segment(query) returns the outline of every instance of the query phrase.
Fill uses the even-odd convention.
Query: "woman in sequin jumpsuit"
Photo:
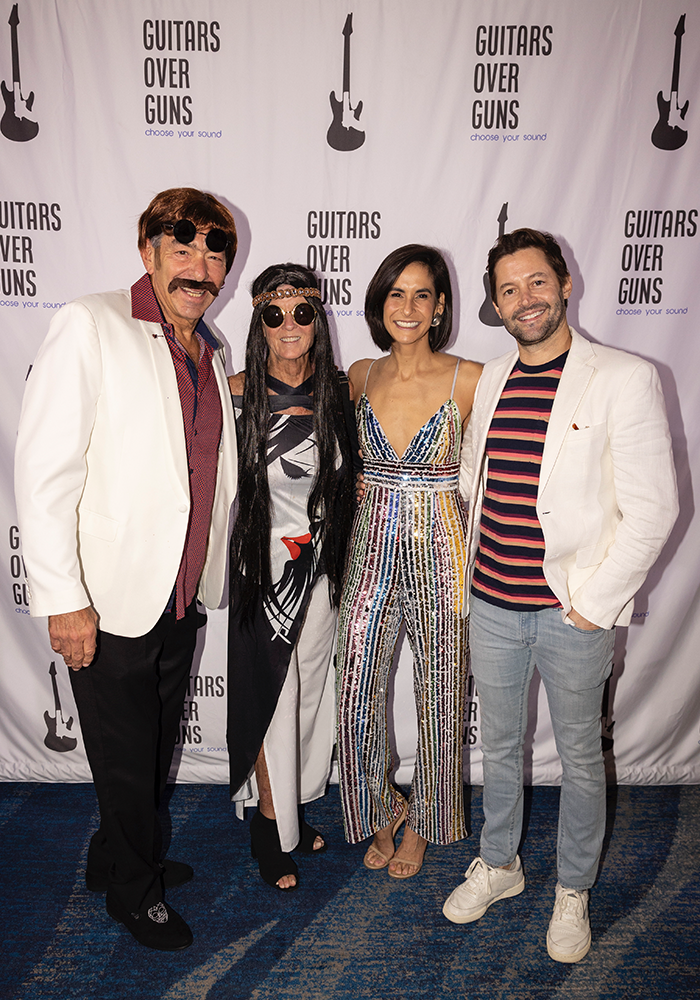
[[[339,768],[341,795],[347,839],[352,843],[375,836],[363,862],[370,870],[386,868],[394,878],[409,878],[420,870],[427,842],[446,844],[465,836],[462,790],[462,719],[466,670],[466,621],[462,616],[467,555],[465,510],[457,489],[462,428],[469,415],[481,366],[440,352],[452,333],[452,299],[449,272],[438,250],[412,244],[395,251],[384,260],[368,287],[364,312],[375,344],[390,355],[376,361],[360,360],[350,367],[365,472],[365,493],[356,516],[340,610],[338,656]],[[395,646],[404,623],[414,658],[414,690],[418,720],[418,741],[414,776],[408,802],[389,782],[391,759],[387,728],[387,693]],[[402,842],[395,853],[394,836],[403,819],[408,821]]]

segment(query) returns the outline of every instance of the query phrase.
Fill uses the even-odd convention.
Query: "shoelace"
[[[489,882],[490,871],[487,865],[480,859],[478,858],[474,860],[465,874],[465,877],[468,883],[467,891],[475,895],[484,886],[487,893],[490,887]]]
[[[556,903],[557,919],[572,922],[577,922],[582,918],[584,910],[582,897],[574,892],[566,892],[559,897]]]

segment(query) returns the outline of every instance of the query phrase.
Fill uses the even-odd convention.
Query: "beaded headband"
[[[255,307],[260,304],[269,302],[273,299],[295,297],[299,296],[308,298],[311,297],[321,298],[321,291],[317,288],[289,288],[285,289],[277,289],[270,291],[261,293],[254,297],[252,301],[252,306]]]

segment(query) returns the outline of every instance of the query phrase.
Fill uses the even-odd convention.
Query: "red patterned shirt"
[[[219,345],[201,319],[194,330],[200,345],[199,365],[195,365],[175,336],[172,325],[166,323],[152,289],[150,278],[147,273],[131,287],[132,317],[142,321],[160,323],[173,359],[182,411],[189,472],[190,508],[185,544],[173,594],[166,610],[171,610],[174,602],[177,619],[184,617],[185,611],[194,598],[205,561],[218,464],[218,452],[222,429],[221,400],[211,358]]]

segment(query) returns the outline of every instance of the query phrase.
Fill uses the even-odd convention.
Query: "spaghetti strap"
[[[377,359],[373,359],[370,364],[368,368],[364,385],[363,391],[366,395],[367,382],[368,382],[369,375],[374,364]]]
[[[461,359],[458,358],[456,363],[454,375],[451,392],[450,398],[454,398],[454,391],[456,383],[459,367]]]

